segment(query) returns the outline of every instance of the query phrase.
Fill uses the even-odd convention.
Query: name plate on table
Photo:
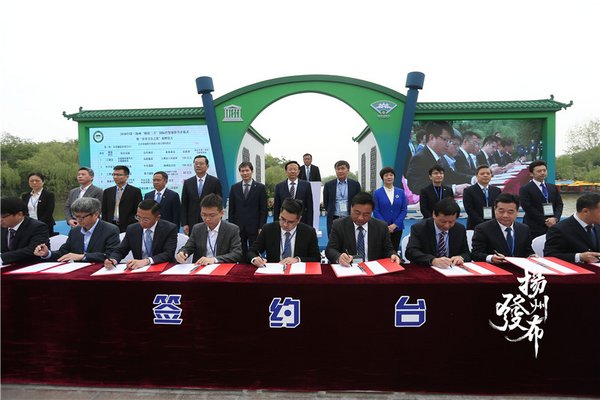
[[[505,260],[516,266],[528,271],[530,273],[540,273],[544,275],[565,275],[588,274],[594,274],[594,272],[585,269],[573,264],[564,261],[554,257],[532,257],[528,258],[506,257]]]
[[[298,263],[288,264],[284,265],[279,263],[266,263],[265,266],[257,268],[254,275],[322,275],[321,264],[317,262],[300,262]]]

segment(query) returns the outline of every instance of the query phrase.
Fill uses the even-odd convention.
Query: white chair
[[[50,240],[50,249],[51,251],[55,251],[59,249],[66,241],[68,238],[68,236],[61,234],[58,235],[50,237],[49,242]]]
[[[469,251],[472,251],[472,239],[474,232],[474,230],[466,230],[466,233],[468,245]]]
[[[177,245],[175,250],[175,254],[177,254],[177,253],[181,247],[183,247],[187,242],[189,238],[188,236],[182,233],[178,233],[177,240]],[[191,261],[191,254],[186,261],[188,263],[192,262]]]
[[[537,256],[543,257],[544,255],[543,251],[546,239],[546,234],[537,237],[533,239],[532,244],[532,248]]]
[[[133,259],[133,255],[131,251],[120,261],[120,263],[124,263],[128,261]],[[123,232],[119,234],[119,239],[121,243],[126,233],[124,232]]]
[[[401,246],[403,258],[405,262],[409,263],[411,261],[406,258],[406,248],[409,240],[410,234],[409,234],[402,238],[401,242]]]

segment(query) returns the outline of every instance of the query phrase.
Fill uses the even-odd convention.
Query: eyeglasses
[[[201,216],[203,220],[216,218],[216,217],[220,215],[220,213],[212,213],[208,214],[204,213],[201,213]]]
[[[83,216],[80,216],[74,215],[74,218],[78,221],[82,221],[86,218],[94,214],[92,213],[90,213]]]
[[[451,138],[441,136],[437,137],[447,143],[450,143],[451,142]]]
[[[144,222],[147,223],[152,221],[152,218],[144,217],[140,217],[139,215],[135,215],[135,219],[138,221]]]
[[[280,216],[279,219],[280,223],[284,224],[285,225],[293,225],[298,223],[299,221],[299,219],[294,220],[290,220],[286,219],[285,218]]]

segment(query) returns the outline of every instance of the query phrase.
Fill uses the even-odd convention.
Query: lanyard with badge
[[[344,183],[340,183],[338,180],[337,190],[339,194],[339,200],[337,200],[339,211],[343,213],[347,213],[348,211],[348,203],[346,199],[346,197],[348,190],[348,184],[346,180]],[[342,188],[343,184],[346,188],[346,191],[342,191]]]
[[[210,249],[212,253],[212,257],[215,258],[217,257],[216,251],[217,243],[217,239],[215,239],[214,247],[211,241],[211,231],[208,232],[207,238],[209,246]]]
[[[543,182],[540,186],[540,188],[544,197],[545,201],[543,204],[543,208],[544,216],[553,217],[554,215],[553,205],[549,200],[549,195],[546,187]]]
[[[290,236],[289,243],[286,239],[285,243],[283,237],[280,237],[280,243],[281,255],[285,254],[286,250],[288,250],[288,246],[292,247],[291,246],[292,241],[297,231],[293,231],[295,232]],[[290,250],[290,254],[292,254],[291,252],[291,248]]]
[[[485,187],[483,191],[484,192],[486,205],[483,208],[483,219],[485,220],[492,219],[492,207],[489,206],[489,187]]]
[[[437,186],[433,186],[435,193],[439,200],[442,200],[443,196],[443,188],[441,185],[439,188],[439,193],[438,191],[436,187]]]

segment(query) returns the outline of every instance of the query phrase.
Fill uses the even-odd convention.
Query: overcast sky
[[[0,7],[1,62],[0,67],[0,131],[36,141],[76,139],[77,123],[65,119],[61,112],[74,113],[82,106],[85,110],[105,109],[202,106],[195,88],[195,77],[212,76],[215,87],[214,98],[246,85],[283,76],[310,74],[331,74],[366,80],[406,93],[404,86],[408,71],[421,71],[427,76],[418,101],[465,101],[546,99],[552,93],[559,102],[575,101],[573,106],[557,113],[558,153],[564,152],[567,131],[600,115],[600,58],[597,54],[600,1],[430,1],[396,2],[306,0],[301,2],[263,1],[151,1],[109,0],[94,2],[57,0],[53,1],[4,1]],[[306,151],[312,152],[324,175],[332,174],[334,161],[345,157],[357,170],[357,145],[350,139],[366,127],[362,119],[343,103],[322,95],[307,94],[288,97],[267,108],[252,125],[271,141],[265,151],[296,160]]]

